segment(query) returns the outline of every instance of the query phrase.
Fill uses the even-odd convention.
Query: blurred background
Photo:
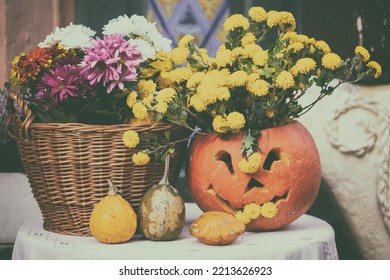
[[[390,1],[386,0],[218,0],[148,0],[142,1],[118,0],[0,0],[0,86],[3,87],[8,80],[10,63],[14,56],[33,48],[57,27],[64,27],[71,22],[88,26],[99,33],[108,20],[124,14],[130,15],[134,14],[145,15],[150,21],[156,21],[159,30],[175,44],[181,36],[190,33],[194,35],[198,44],[208,49],[212,55],[224,40],[226,35],[221,25],[228,15],[236,13],[246,14],[251,6],[261,6],[268,10],[283,10],[293,12],[297,22],[297,32],[327,41],[331,48],[343,58],[353,56],[355,45],[362,45],[370,51],[373,60],[380,61],[383,69],[383,76],[374,82],[378,84],[388,84],[390,80],[390,46],[390,29],[387,24],[390,19]],[[8,137],[4,127],[0,127],[0,196],[12,206],[0,205],[0,259],[10,259],[17,230],[27,220],[40,213],[34,202],[28,203],[9,200],[10,193],[3,194],[9,185],[18,185],[19,189],[10,190],[18,197],[24,196],[31,199],[27,182],[23,175],[23,170],[13,141]],[[348,231],[344,226],[333,198],[324,180],[318,198],[308,213],[327,221],[335,230],[340,259],[361,259],[362,257]],[[177,185],[187,201],[191,200],[186,189],[183,171]],[[4,117],[4,97],[0,102],[0,125]],[[10,216],[6,214],[13,209],[19,214]],[[374,81],[365,81],[370,86]]]

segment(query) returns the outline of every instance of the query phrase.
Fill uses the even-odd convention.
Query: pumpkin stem
[[[116,196],[118,192],[119,193],[122,191],[119,191],[115,185],[108,179],[107,179],[109,186],[108,196]]]
[[[168,175],[169,175],[170,156],[170,154],[168,153],[165,158],[165,162],[164,173],[162,178],[159,183],[159,185],[169,185]]]

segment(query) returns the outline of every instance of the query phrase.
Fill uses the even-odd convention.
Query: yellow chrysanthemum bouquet
[[[192,41],[194,36],[186,35],[178,42],[178,46],[169,53],[159,53],[143,73],[147,77],[155,79],[157,88],[153,103],[149,107],[154,113],[154,120],[163,119],[201,133],[217,133],[222,137],[238,133],[247,133],[248,137],[243,144],[243,150],[248,158],[253,152],[255,137],[261,129],[279,126],[288,123],[306,113],[320,100],[334,91],[337,87],[346,82],[357,81],[369,76],[380,77],[382,68],[376,61],[370,61],[370,53],[361,46],[356,47],[353,59],[342,60],[337,54],[333,53],[327,43],[295,32],[296,23],[292,14],[288,12],[271,11],[267,12],[261,7],[252,7],[248,13],[249,17],[237,14],[230,16],[223,25],[228,34],[228,41],[219,48],[215,57],[210,57],[205,49],[199,49]],[[321,90],[318,98],[306,106],[300,104],[300,99],[314,84]],[[131,93],[128,98],[128,105],[133,107],[134,116],[146,119],[146,111],[137,114],[135,109],[136,103]],[[264,45],[265,38],[273,32],[276,37],[273,43],[268,46]]]

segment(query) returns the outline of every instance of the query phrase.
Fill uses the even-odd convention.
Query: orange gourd
[[[134,236],[137,226],[137,217],[133,209],[130,204],[117,193],[118,191],[111,181],[108,180],[109,186],[108,195],[95,204],[89,220],[89,225],[92,235],[99,241],[103,243],[121,243],[129,241]]]
[[[212,211],[210,212],[205,212],[193,222],[191,223],[190,228],[190,233],[201,242],[208,245],[226,245],[230,244],[236,240],[239,236],[243,234],[245,230],[245,225],[236,220],[234,216],[224,212]]]

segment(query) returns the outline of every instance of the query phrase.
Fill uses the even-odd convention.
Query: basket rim
[[[184,127],[177,125],[169,123],[161,122],[152,124],[138,125],[136,126],[128,124],[95,124],[73,123],[30,123],[29,130],[33,129],[46,130],[59,130],[64,129],[62,130],[91,131],[98,131],[102,132],[109,131],[118,131],[133,130],[138,132],[147,131],[157,131],[174,129],[175,130],[189,130]],[[14,121],[13,124],[20,127],[21,123],[15,122]]]

